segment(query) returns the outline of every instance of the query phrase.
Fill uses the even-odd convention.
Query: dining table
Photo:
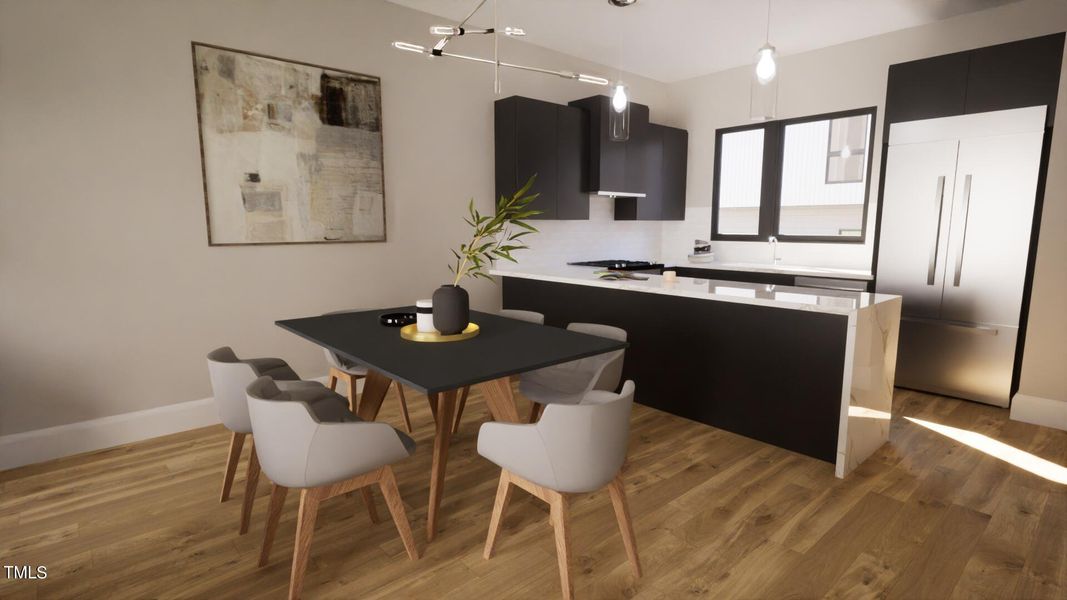
[[[485,312],[471,311],[471,322],[478,325],[480,333],[472,338],[449,342],[422,342],[403,339],[399,328],[381,324],[379,316],[392,313],[415,313],[414,306],[356,311],[278,320],[276,325],[367,368],[368,372],[355,412],[363,420],[375,420],[390,385],[394,380],[426,394],[435,417],[435,428],[427,518],[427,541],[433,541],[437,529],[458,391],[478,385],[494,421],[520,422],[511,385],[511,376],[525,372],[627,348],[625,342],[517,320]]]

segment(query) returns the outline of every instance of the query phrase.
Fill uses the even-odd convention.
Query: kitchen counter
[[[873,281],[873,274],[868,270],[862,270],[778,264],[774,265],[767,263],[730,262],[710,261],[706,262],[694,261],[687,257],[676,261],[665,261],[668,267],[673,266],[701,269],[765,273],[854,280],[865,281]]]
[[[563,265],[537,266],[522,264],[490,271],[502,279],[503,307],[542,312],[548,325],[564,326],[572,322],[602,323],[626,329],[629,343],[624,364],[624,377],[637,383],[637,401],[652,407],[833,463],[837,477],[844,477],[888,440],[902,298],[892,295],[681,277],[672,282],[659,275],[643,274],[647,281],[597,279],[594,268]]]
[[[665,280],[662,275],[638,274],[648,280],[605,280],[597,277],[595,268],[568,265],[548,266],[503,265],[489,272],[494,275],[641,292],[661,294],[718,301],[767,306],[778,308],[847,315],[861,309],[883,302],[899,300],[900,296],[849,291],[773,285],[686,277],[678,277],[673,282]]]

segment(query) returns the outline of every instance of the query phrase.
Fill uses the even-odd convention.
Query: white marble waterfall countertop
[[[872,273],[864,270],[779,264],[740,262],[698,261],[685,257],[679,260],[669,261],[664,261],[667,267],[674,266],[715,270],[753,272],[816,277],[869,281],[873,279]]]
[[[597,268],[565,265],[552,266],[504,265],[498,263],[498,268],[489,271],[492,275],[521,278],[622,290],[773,307],[778,308],[847,315],[869,306],[899,298],[895,295],[774,285],[685,277],[678,277],[672,283],[659,275],[639,274],[648,280],[603,280],[595,275]]]

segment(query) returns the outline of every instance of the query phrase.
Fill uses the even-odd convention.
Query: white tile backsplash
[[[611,259],[656,260],[661,259],[661,223],[656,221],[614,221],[614,198],[590,195],[590,220],[560,221],[554,220],[534,221],[530,222],[539,229],[539,233],[524,237],[531,249],[516,255],[521,264],[542,265],[555,265],[576,261]]]
[[[538,221],[532,222],[541,232],[525,238],[531,249],[518,255],[520,263],[535,265],[557,265],[575,261],[612,259],[649,260],[684,265],[696,239],[709,240],[711,232],[711,206],[687,206],[685,221],[614,221],[614,199],[600,196],[590,196],[590,220],[566,221]],[[786,265],[869,270],[871,265],[871,248],[869,244],[821,244],[784,242],[779,245],[778,255]],[[769,244],[758,242],[711,242],[716,260],[727,262],[770,263],[772,250]]]

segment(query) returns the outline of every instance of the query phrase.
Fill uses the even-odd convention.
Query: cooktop
[[[610,269],[620,271],[657,270],[664,269],[664,264],[660,263],[654,263],[647,261],[641,261],[618,259],[612,260],[601,260],[595,261],[573,262],[568,263],[569,265],[594,267]]]

